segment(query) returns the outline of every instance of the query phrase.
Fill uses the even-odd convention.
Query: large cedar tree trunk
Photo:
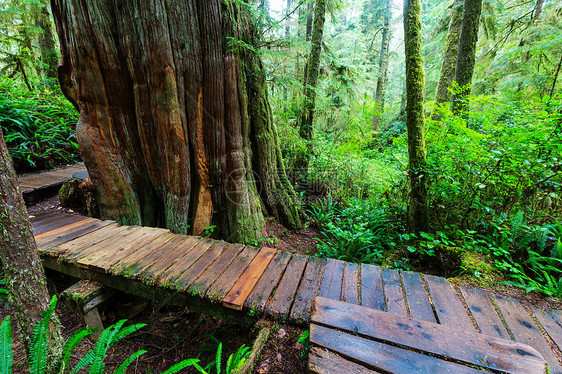
[[[453,100],[453,112],[456,114],[462,113],[467,113],[469,107],[468,102],[468,96],[470,96],[472,79],[474,71],[476,50],[478,35],[479,23],[482,7],[482,0],[464,0],[461,31],[460,36],[457,63],[455,73],[455,80],[459,87],[459,92],[455,93]]]
[[[372,123],[372,128],[373,136],[377,136],[379,130],[382,113],[384,110],[384,96],[386,91],[386,87],[388,64],[388,57],[391,33],[390,35],[390,21],[391,15],[390,0],[386,0],[385,4],[383,29],[379,62],[379,66],[375,97],[375,101],[377,110],[377,114],[374,115]]]
[[[435,109],[432,116],[436,120],[439,116],[439,105],[446,103],[450,103],[452,97],[451,88],[453,80],[455,76],[455,71],[459,46],[459,40],[462,22],[463,4],[463,0],[455,0],[451,10],[451,19],[449,25],[443,60],[436,92],[435,101]]]
[[[309,154],[304,157],[299,163],[302,168],[306,170],[308,167],[308,158],[312,154],[313,122],[315,109],[316,91],[319,73],[321,51],[326,9],[326,0],[316,0],[314,8],[314,19],[312,27],[311,42],[311,50],[305,67],[306,71],[304,85],[304,99],[302,115],[299,120],[299,133],[302,138],[307,141]]]
[[[215,226],[215,235],[230,241],[254,243],[265,236],[264,209],[292,228],[300,226],[295,194],[286,176],[268,101],[263,66],[254,46],[257,33],[246,10],[236,3],[217,0],[118,1],[108,0],[52,0],[52,7],[61,44],[62,63],[59,67],[59,78],[64,92],[80,111],[77,133],[81,151],[96,190],[101,216],[127,224],[166,227],[176,232],[200,234],[207,228]]]
[[[409,168],[409,175],[411,188],[408,212],[410,230],[414,232],[427,231],[428,225],[427,191],[426,154],[424,111],[424,101],[425,81],[422,56],[421,15],[421,5],[420,0],[404,0],[404,28],[406,71],[406,120],[408,140]]]
[[[2,130],[0,130],[0,256],[6,282],[6,287],[10,296],[13,311],[12,315],[16,321],[21,338],[27,352],[29,353],[35,325],[41,318],[41,313],[49,307],[49,296],[46,286],[46,281],[22,195],[21,195],[11,160],[5,142]],[[50,366],[51,371],[56,365],[57,359],[62,352],[63,341],[60,332],[60,325],[55,316],[50,326],[49,354],[52,358]]]

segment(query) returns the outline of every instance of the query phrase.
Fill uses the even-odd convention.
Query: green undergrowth
[[[75,130],[78,114],[69,102],[63,97],[58,88],[52,90],[38,84],[32,93],[22,84],[4,77],[0,77],[0,124],[17,173],[53,168],[58,165],[73,163],[81,160],[75,136]]]

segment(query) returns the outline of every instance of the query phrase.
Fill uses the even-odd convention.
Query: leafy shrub
[[[69,102],[64,99],[61,94],[44,89],[31,93],[20,87],[13,81],[0,77],[0,125],[3,131],[8,148],[17,172],[39,169],[51,168],[57,165],[70,163],[78,161],[80,157],[77,144],[74,137],[75,127],[78,117],[76,112]]]

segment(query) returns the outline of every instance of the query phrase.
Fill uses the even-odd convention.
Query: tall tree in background
[[[460,35],[458,57],[455,72],[455,80],[459,87],[459,91],[453,97],[453,112],[457,114],[468,111],[468,97],[471,91],[471,86],[475,63],[476,48],[478,39],[479,22],[482,8],[482,0],[464,0],[461,31]]]
[[[85,2],[77,0],[53,0],[52,7],[61,44],[62,63],[58,71],[63,91],[80,111],[77,135],[84,160],[94,185],[102,216],[127,224],[167,227],[176,232],[199,234],[214,225],[216,236],[232,241],[254,244],[266,235],[263,208],[289,227],[300,227],[295,194],[286,176],[269,105],[264,72],[259,55],[253,46],[257,44],[257,32],[248,9],[234,2],[182,0],[170,0],[159,2],[96,0]]]
[[[404,0],[404,31],[406,74],[406,120],[408,140],[409,170],[410,187],[411,186],[408,217],[410,230],[414,232],[427,231],[428,227],[427,186],[426,162],[427,156],[425,139],[424,100],[425,82],[422,55],[421,14],[421,5],[420,0]]]
[[[462,22],[463,4],[463,0],[455,0],[451,10],[451,17],[448,29],[447,38],[437,88],[434,102],[435,104],[435,109],[432,114],[432,117],[436,120],[439,115],[438,106],[445,103],[449,103],[452,97],[451,88],[455,73],[456,66],[459,47],[459,40]]]
[[[39,5],[34,5],[34,12],[35,26],[41,30],[38,36],[38,44],[40,49],[43,75],[45,78],[56,79],[57,77],[57,70],[59,59],[57,48],[52,28],[51,16],[49,10],[49,5],[47,0],[42,0]]]
[[[379,65],[375,96],[375,101],[377,112],[373,117],[372,128],[373,136],[376,136],[379,130],[382,115],[384,108],[384,96],[386,91],[387,73],[388,67],[389,49],[391,34],[390,26],[391,12],[391,5],[390,0],[385,0],[383,14],[383,24],[381,46],[379,61]]]
[[[0,256],[6,281],[6,287],[10,296],[14,316],[26,351],[29,355],[35,325],[41,318],[41,313],[49,308],[49,296],[43,271],[23,198],[19,190],[16,177],[6,145],[2,130],[0,128]],[[63,341],[61,336],[59,320],[54,318],[50,326],[49,349],[49,355],[52,359],[50,363],[53,369],[62,351]]]
[[[315,109],[316,90],[319,74],[320,58],[322,46],[326,8],[326,0],[316,0],[314,10],[314,19],[311,37],[311,50],[306,65],[306,71],[304,85],[304,98],[303,111],[299,121],[299,133],[302,138],[307,141],[308,147],[309,155],[304,155],[300,163],[301,167],[306,170],[308,166],[308,157],[312,154],[313,124],[313,120]]]

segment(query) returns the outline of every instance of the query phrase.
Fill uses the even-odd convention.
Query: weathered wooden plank
[[[47,241],[79,229],[85,225],[91,224],[93,222],[100,222],[99,220],[87,217],[85,219],[79,220],[58,228],[38,234],[34,236],[37,243],[38,242],[43,241]]]
[[[37,242],[38,251],[42,254],[49,254],[49,249],[78,238],[85,235],[90,234],[97,230],[116,223],[112,221],[103,221],[95,220],[87,223],[87,224],[80,226],[74,228],[54,237],[45,238],[45,239]]]
[[[53,221],[46,224],[42,224],[34,229],[34,235],[37,236],[62,227],[83,220],[88,219],[88,217],[81,216],[77,215],[65,215]]]
[[[222,301],[222,305],[228,308],[238,310],[242,310],[246,300],[256,285],[278,250],[273,248],[263,247],[250,264]]]
[[[410,315],[411,317],[435,323],[437,322],[426,291],[423,285],[423,281],[419,273],[404,271],[403,270],[402,275],[403,284],[410,311]]]
[[[346,262],[345,264],[342,283],[341,297],[340,297],[342,301],[359,305],[361,304],[359,291],[360,287],[359,278],[359,272],[358,265],[350,262]]]
[[[130,235],[125,243],[119,246],[115,246],[112,250],[98,256],[92,254],[78,262],[78,266],[87,267],[92,270],[106,273],[110,272],[110,268],[117,264],[123,259],[136,252],[141,248],[150,245],[151,242],[161,236],[169,232],[168,230],[159,228],[146,228],[143,230],[139,230],[137,235]]]
[[[206,297],[215,302],[221,302],[233,286],[250,264],[259,252],[259,250],[253,247],[246,246],[243,251],[239,253],[230,265],[218,278],[211,286],[206,293]]]
[[[385,304],[382,280],[381,272],[381,268],[378,266],[366,264],[361,264],[361,301],[363,306],[383,311],[385,311]]]
[[[529,346],[508,340],[486,336],[472,330],[468,331],[417,319],[399,316],[363,307],[319,297],[315,301],[313,314],[311,318],[312,322],[347,331],[351,333],[413,349],[452,360],[456,360],[483,368],[497,370],[508,373],[544,373],[545,363],[541,355],[536,350]],[[313,338],[311,333],[311,343]]]
[[[387,312],[402,316],[407,316],[407,311],[399,272],[393,269],[382,268],[382,278],[384,287],[385,303]]]
[[[244,245],[240,244],[231,244],[223,251],[214,263],[189,286],[191,294],[196,294],[200,296],[203,296],[209,288],[232,262],[240,252],[244,249]]]
[[[115,223],[114,223],[77,238],[54,247],[50,248],[43,252],[47,252],[51,255],[59,257],[67,257],[70,261],[75,256],[81,253],[81,251],[95,246],[100,243],[111,239],[115,235],[122,231],[127,229],[126,227],[122,227]]]
[[[109,271],[113,274],[127,276],[131,276],[132,269],[138,266],[144,258],[158,251],[162,247],[170,242],[172,239],[177,238],[177,235],[166,231],[163,235],[159,236],[129,255],[111,267]]]
[[[424,275],[437,316],[440,323],[452,327],[474,331],[475,328],[452,284],[443,278],[428,275]]]
[[[301,324],[308,323],[309,319],[313,300],[318,295],[322,280],[324,268],[326,263],[326,259],[310,257],[308,261],[305,271],[295,297],[294,303],[290,313],[289,320],[296,323]]]
[[[156,278],[157,274],[163,271],[184,255],[194,246],[202,240],[200,237],[191,237],[183,235],[177,235],[167,243],[153,252],[144,257],[135,264],[128,267],[124,272],[131,278],[141,279],[148,282]],[[177,248],[181,246],[181,250]]]
[[[286,320],[288,316],[295,297],[295,294],[300,283],[308,258],[309,257],[296,254],[291,260],[270,302],[266,308],[266,314],[281,320]]]
[[[166,276],[160,277],[159,280],[160,284],[164,284],[168,283],[171,288],[180,290],[184,290],[212,264],[230,244],[221,240],[212,245],[209,249],[204,252],[199,258],[183,271],[177,273],[171,272]]]
[[[516,341],[529,345],[536,349],[545,358],[551,369],[551,373],[562,373],[562,367],[548,345],[544,337],[533,320],[520,303],[515,300],[494,295],[493,298]]]
[[[547,312],[540,310],[537,308],[533,308],[533,313],[541,325],[550,337],[560,350],[562,350],[562,323],[555,318],[555,314],[551,312]]]
[[[310,372],[319,374],[338,373],[370,374],[379,374],[380,372],[369,369],[363,366],[348,360],[338,355],[331,351],[324,349],[314,347],[310,349],[308,366]]]
[[[389,373],[403,374],[424,373],[481,374],[481,370],[475,369],[462,365],[446,361],[419,353],[377,342],[314,324],[310,325],[310,340],[313,344],[318,345],[336,352],[340,354],[351,358],[355,361],[364,363],[379,370]]]
[[[43,214],[36,216],[30,216],[30,221],[35,235],[35,229],[40,226],[56,220],[63,214],[60,213],[46,213],[48,214]]]
[[[192,242],[185,245],[179,246],[174,249],[174,253],[169,252],[169,255],[161,259],[160,262],[164,261],[171,260],[167,267],[161,272],[154,275],[152,280],[153,284],[163,285],[167,281],[169,286],[170,281],[183,273],[187,269],[190,267],[213,246],[219,242],[208,238],[204,238],[199,241]]]
[[[269,298],[275,288],[280,280],[292,256],[291,252],[278,251],[252,291],[249,295],[244,304],[244,308],[254,314],[263,312]]]
[[[331,298],[336,300],[340,300],[343,278],[344,266],[344,262],[340,260],[331,259],[327,259],[327,261],[323,279],[320,291],[320,296]]]
[[[132,241],[143,234],[146,230],[146,228],[135,226],[125,226],[123,230],[116,234],[111,238],[95,246],[95,248],[89,248],[83,249],[80,253],[73,255],[72,262],[77,264],[77,266],[84,268],[89,268],[88,264],[98,259],[109,255],[110,256],[114,255],[119,249],[128,245]],[[64,259],[68,259],[67,255]]]
[[[479,289],[468,289],[463,287],[461,290],[463,296],[480,330],[484,334],[505,339],[510,339],[510,336],[497,312],[491,302],[486,292]]]

